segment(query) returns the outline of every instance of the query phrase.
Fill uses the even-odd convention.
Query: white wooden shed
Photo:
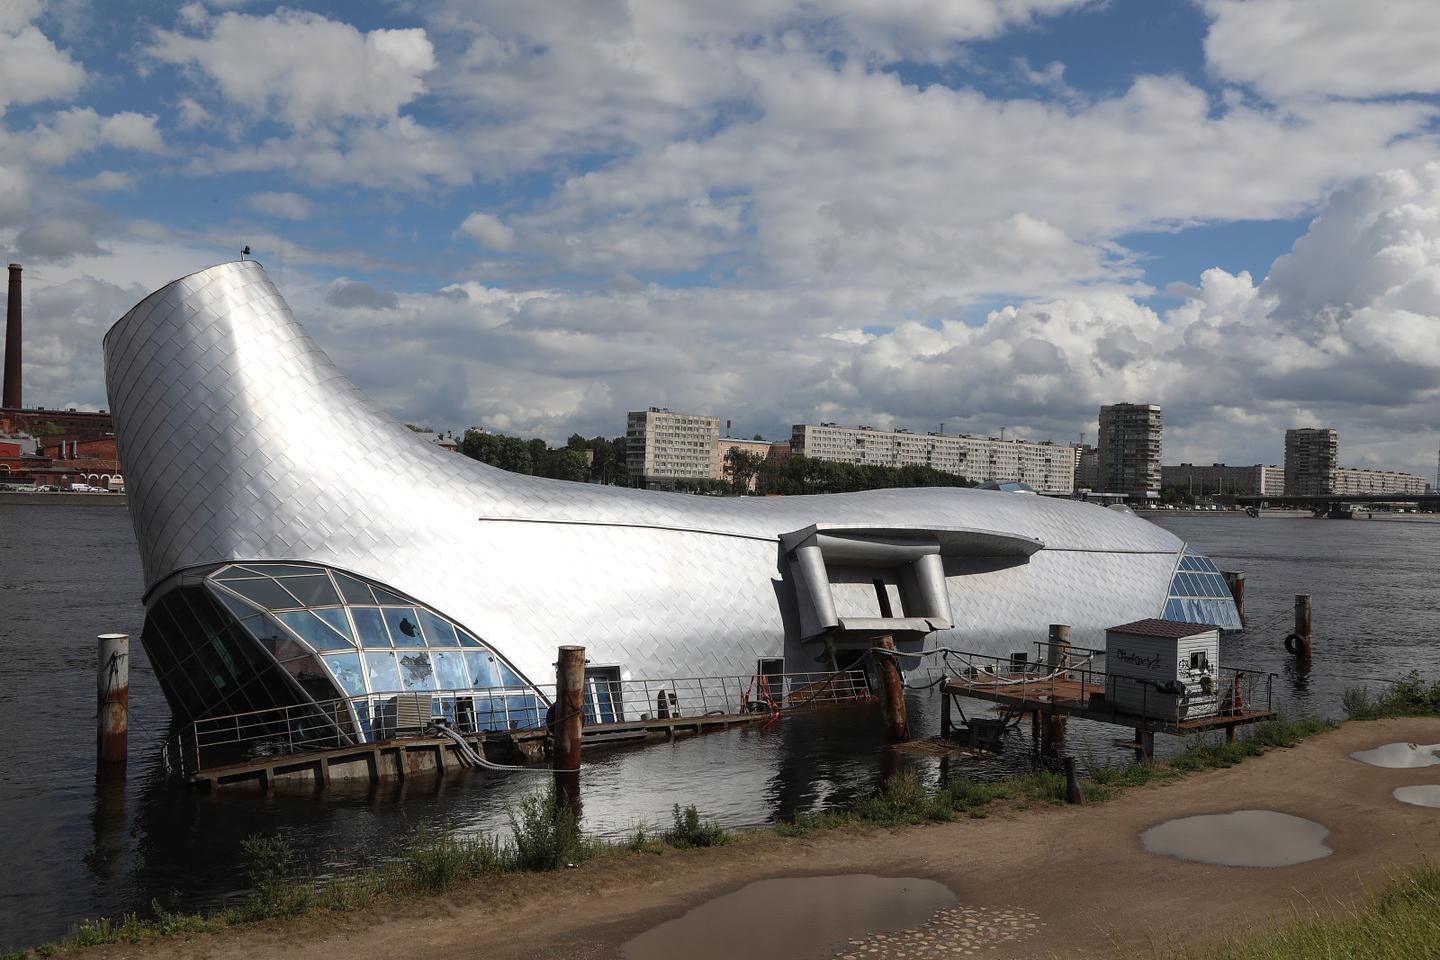
[[[1215,715],[1218,706],[1219,630],[1217,626],[1156,619],[1147,619],[1106,629],[1106,700],[1121,712],[1172,721]]]

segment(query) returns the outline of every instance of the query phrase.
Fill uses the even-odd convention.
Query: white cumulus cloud
[[[1208,63],[1222,78],[1251,85],[1270,98],[1287,98],[1322,95],[1356,98],[1440,92],[1440,58],[1435,55],[1440,29],[1440,4],[1430,0],[1387,0],[1371,3],[1348,0],[1204,0],[1204,9],[1213,21],[1204,43]]]
[[[283,8],[270,16],[256,16],[231,12],[200,21],[198,33],[160,30],[147,53],[162,62],[195,67],[215,83],[222,95],[258,116],[269,115],[299,129],[353,118],[393,119],[401,108],[425,91],[423,77],[437,65],[433,48],[423,28],[379,29],[367,32],[314,13]]]
[[[466,217],[459,227],[459,231],[475,240],[484,246],[496,250],[508,250],[514,241],[514,231],[496,216],[478,210]]]

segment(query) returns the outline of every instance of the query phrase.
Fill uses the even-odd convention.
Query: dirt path
[[[957,892],[961,906],[925,928],[886,940],[889,958],[954,955],[984,958],[1151,955],[1154,946],[1192,942],[1260,924],[1302,899],[1322,909],[1382,884],[1393,869],[1440,853],[1440,810],[1401,805],[1390,794],[1397,785],[1440,783],[1440,766],[1397,771],[1370,767],[1349,759],[1350,752],[1393,741],[1440,742],[1440,720],[1410,719],[1356,723],[1234,767],[1134,790],[1108,803],[1082,808],[1046,807],[948,824],[859,833],[847,831],[789,840],[765,835],[713,850],[623,858],[553,875],[510,878],[438,900],[397,906],[367,917],[314,918],[182,943],[101,950],[96,955],[250,960],[262,956],[391,960],[438,956],[537,960],[617,957],[626,939],[752,881],[774,877],[863,873],[937,880]],[[1137,838],[1144,829],[1174,817],[1256,808],[1277,810],[1318,821],[1330,829],[1331,856],[1295,866],[1267,869],[1223,867],[1184,862],[1143,852]]]

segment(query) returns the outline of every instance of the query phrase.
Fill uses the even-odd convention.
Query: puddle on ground
[[[1386,768],[1416,768],[1440,764],[1440,758],[1435,751],[1440,750],[1440,744],[1423,745],[1397,742],[1383,745],[1374,749],[1354,752],[1350,756],[1358,761],[1374,766]]]
[[[1417,785],[1396,788],[1393,792],[1394,798],[1402,803],[1425,807],[1440,808],[1440,785]]]
[[[1230,813],[1189,817],[1163,823],[1142,833],[1140,842],[1147,851],[1186,860],[1231,866],[1264,867],[1286,866],[1325,857],[1334,851],[1323,843],[1329,832],[1323,825],[1310,820],[1274,811],[1242,810]]]
[[[832,956],[830,945],[913,927],[956,904],[957,897],[948,887],[933,881],[911,878],[888,878],[858,875],[779,878],[754,882],[733,893],[709,901],[628,941],[622,948],[625,960],[731,960],[760,953],[766,956],[792,958]]]

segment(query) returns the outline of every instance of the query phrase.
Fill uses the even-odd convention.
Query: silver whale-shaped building
[[[228,262],[175,281],[146,298],[116,323],[104,339],[107,383],[145,577],[145,646],[176,715],[187,719],[332,699],[351,703],[355,739],[379,737],[381,706],[404,693],[425,692],[480,728],[544,706],[558,644],[582,643],[594,675],[614,679],[754,675],[758,670],[808,672],[849,661],[884,633],[912,653],[948,646],[999,653],[1028,647],[1054,622],[1073,624],[1076,644],[1098,646],[1106,626],[1156,616],[1238,627],[1233,605],[1213,564],[1166,531],[1127,512],[1031,495],[963,489],[911,489],[800,497],[715,498],[652,492],[514,475],[430,445],[373,406],[304,331],[258,262]]]

